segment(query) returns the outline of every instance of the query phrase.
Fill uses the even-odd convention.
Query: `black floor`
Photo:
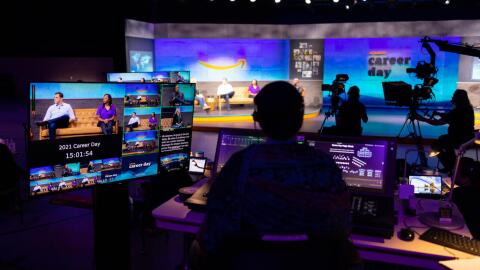
[[[55,205],[50,202],[54,197],[47,196],[37,199],[33,199],[24,203],[24,220],[22,225],[19,213],[12,210],[4,210],[0,212],[0,270],[30,270],[45,269],[54,270],[58,269],[81,270],[95,269],[93,253],[93,210],[61,205]],[[182,269],[180,266],[183,260],[183,246],[189,243],[179,233],[169,234],[165,231],[150,229],[146,230],[144,243],[142,239],[139,221],[132,217],[131,224],[131,270],[149,269],[168,270]],[[413,268],[391,265],[381,263],[365,262],[365,269],[378,270],[382,269],[413,270]],[[88,197],[91,191],[87,190],[78,191]]]

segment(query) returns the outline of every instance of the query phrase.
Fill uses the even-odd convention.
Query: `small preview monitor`
[[[207,160],[206,158],[201,158],[191,157],[189,163],[189,173],[191,174],[200,175],[204,175],[206,166]]]
[[[414,194],[417,196],[440,196],[442,192],[442,177],[437,175],[410,175],[409,178],[409,183],[414,186]]]

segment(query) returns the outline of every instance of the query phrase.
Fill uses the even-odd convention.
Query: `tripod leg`
[[[407,115],[407,116],[404,122],[400,131],[397,136],[397,138],[401,137],[401,135],[403,131],[410,119],[410,115]]]
[[[327,120],[328,120],[329,116],[327,115],[325,115],[325,117],[322,123],[321,127],[318,132],[318,133],[322,134],[323,130]]]
[[[417,146],[418,153],[420,158],[421,166],[425,168],[427,167],[427,159],[422,141],[422,137],[421,133],[420,124],[418,120],[412,120],[413,132],[414,139]]]

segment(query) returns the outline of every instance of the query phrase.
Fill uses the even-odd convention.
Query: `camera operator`
[[[348,100],[341,105],[339,109],[338,113],[336,117],[336,123],[338,135],[349,136],[362,136],[362,127],[361,122],[368,123],[368,118],[367,113],[364,104],[359,101],[360,95],[360,89],[356,86],[351,86],[348,91]]]
[[[434,113],[441,117],[438,119],[431,119],[418,115],[415,116],[417,120],[422,121],[435,126],[448,124],[448,134],[442,135],[439,137],[437,141],[432,144],[432,149],[438,150],[440,152],[438,157],[444,168],[444,172],[451,172],[453,168],[455,160],[455,154],[454,150],[464,143],[470,140],[474,135],[474,113],[472,105],[471,105],[466,90],[457,89],[454,93],[451,102],[453,105],[453,109],[446,113]]]

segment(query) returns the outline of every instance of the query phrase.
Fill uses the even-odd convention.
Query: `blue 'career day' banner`
[[[413,85],[423,83],[412,74],[407,74],[406,68],[415,67],[419,61],[430,61],[429,53],[421,47],[420,37],[404,38],[395,38],[366,38],[344,39],[326,39],[324,45],[325,50],[324,67],[324,74],[323,78],[325,83],[331,83],[335,78],[335,74],[348,74],[350,78],[346,86],[357,85],[361,91],[361,100],[367,105],[385,105],[383,94],[382,81],[403,81]],[[436,46],[432,46],[436,54],[436,64],[438,68],[437,76],[439,83],[433,88],[437,106],[449,106],[449,102],[457,84],[459,55],[445,52],[440,52]],[[441,38],[452,43],[461,41],[458,37]]]

